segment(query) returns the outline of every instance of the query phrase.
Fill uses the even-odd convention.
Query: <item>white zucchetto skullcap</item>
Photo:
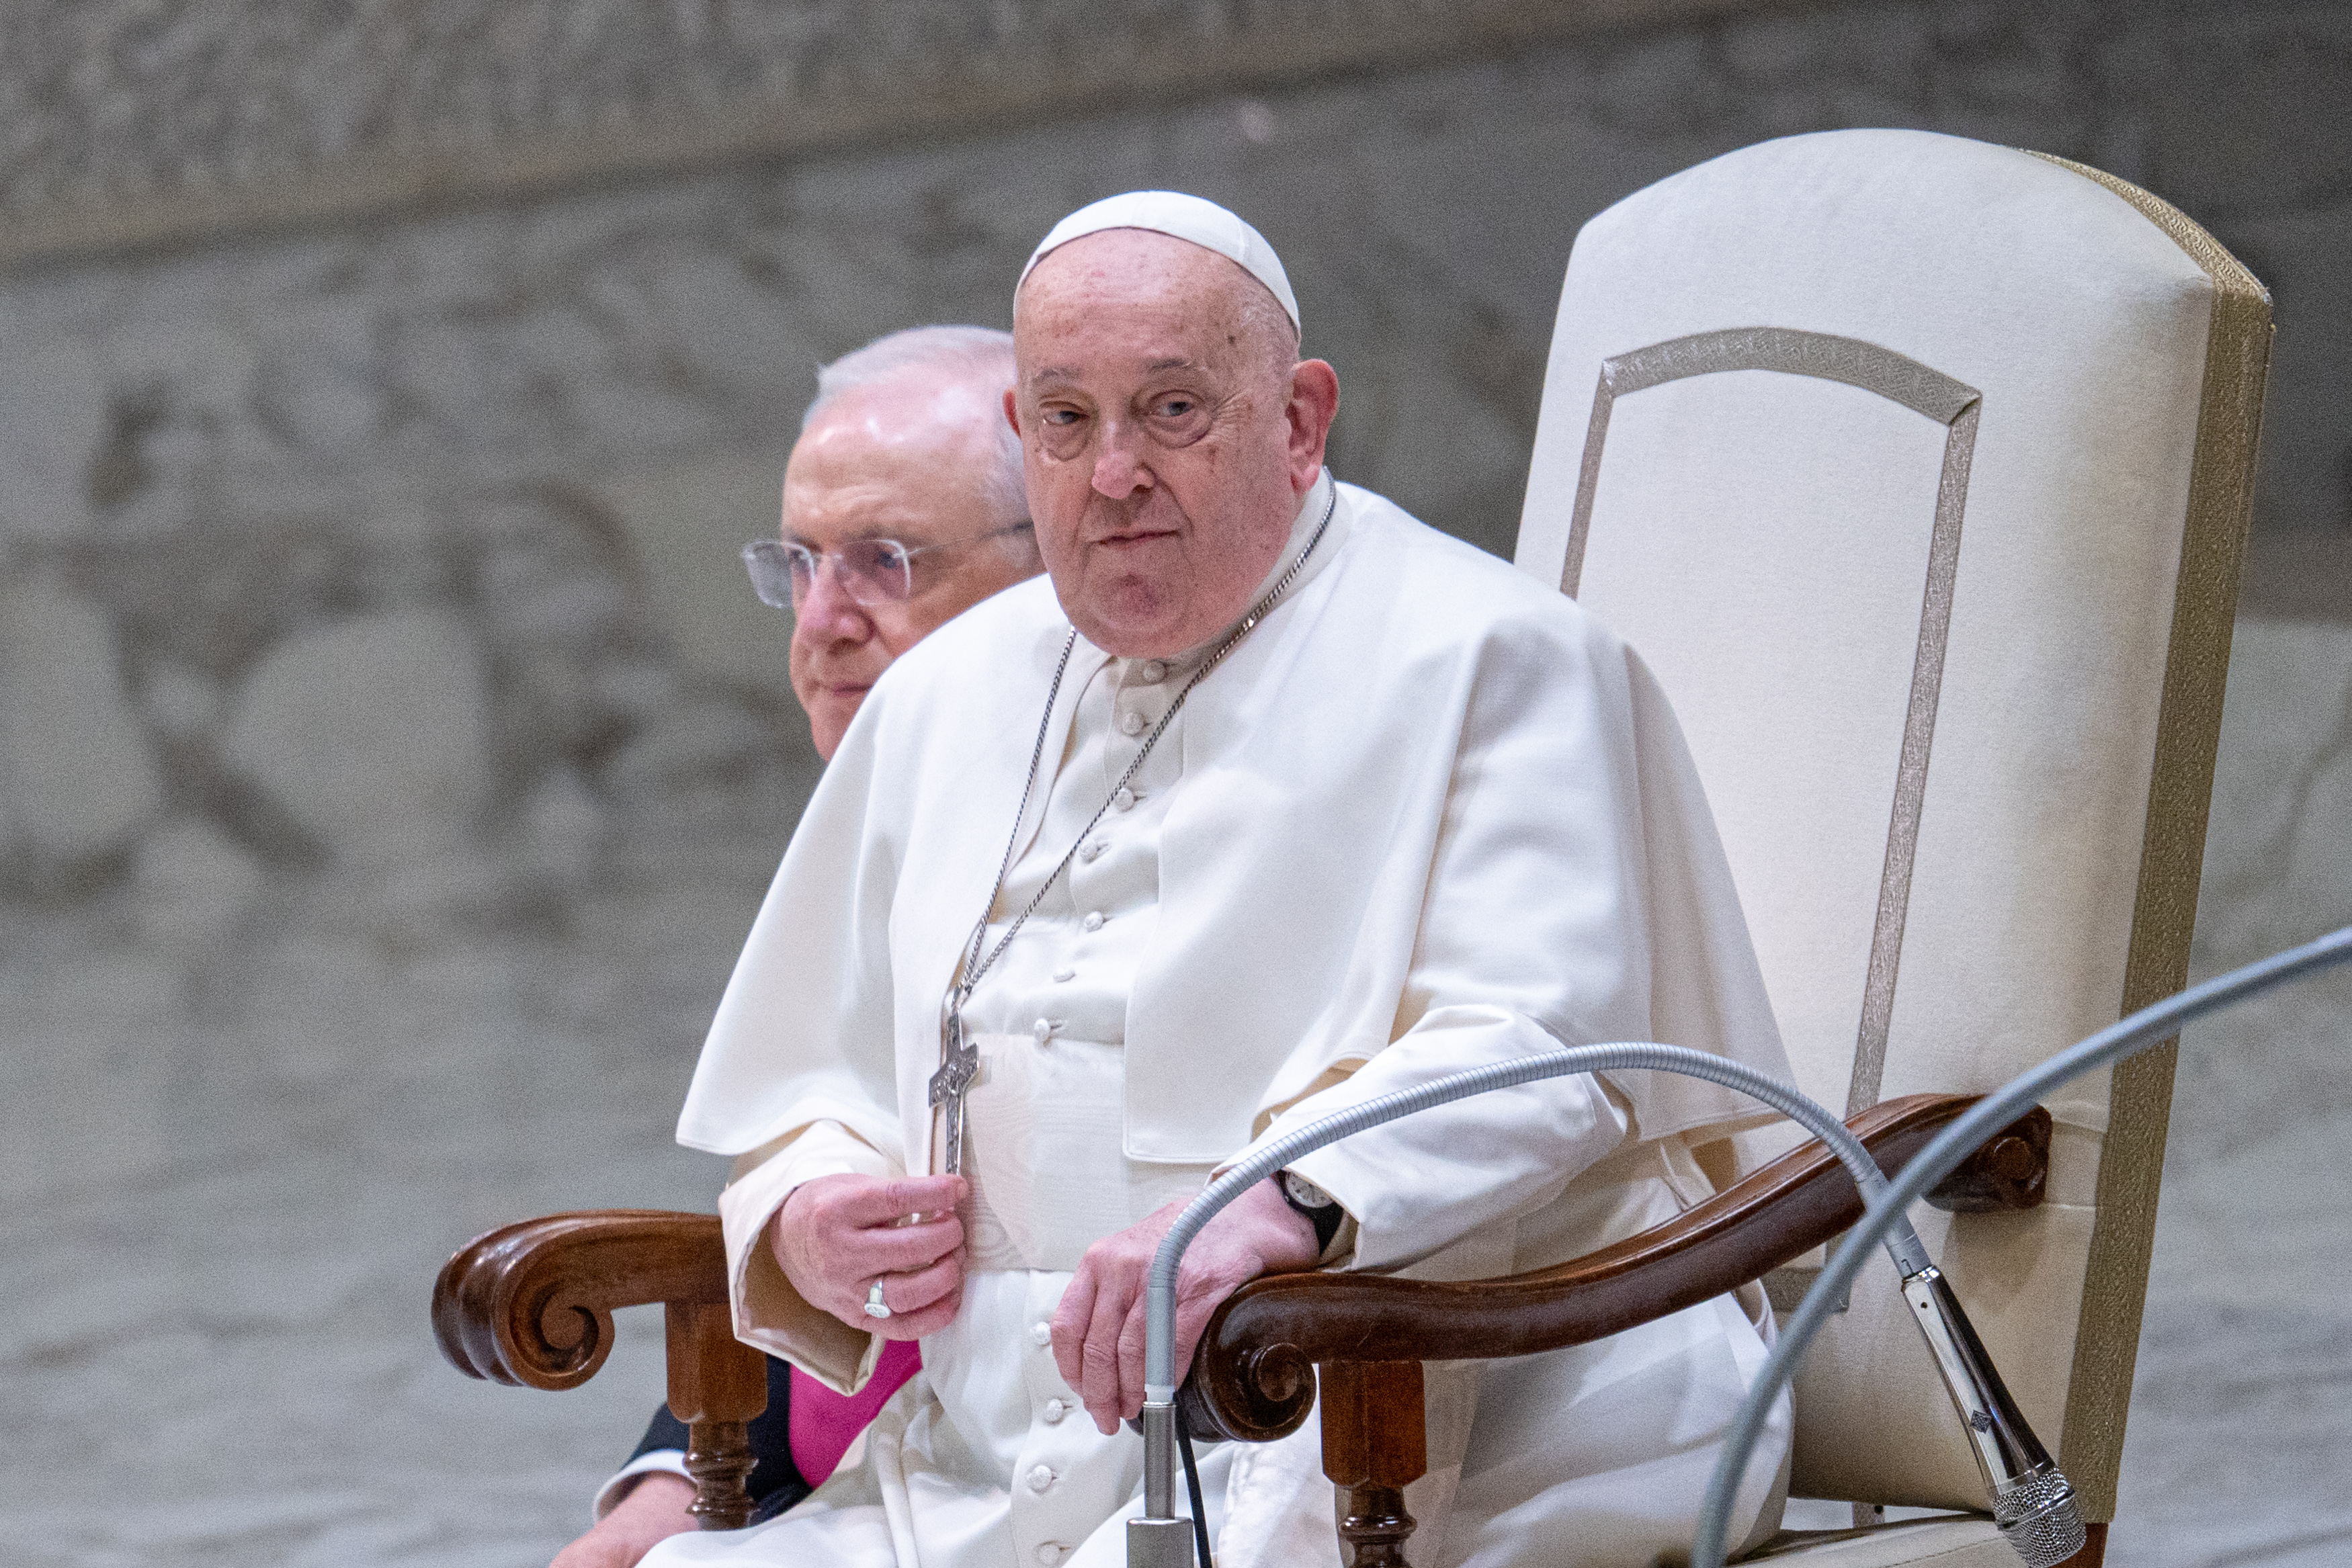
[[[1131,228],[1166,234],[1226,256],[1246,270],[1270,291],[1297,330],[1300,327],[1299,308],[1282,264],[1273,247],[1256,229],[1226,208],[1185,193],[1139,190],[1106,198],[1077,210],[1054,225],[1022,269],[1022,282],[1046,255],[1072,240],[1104,230]]]

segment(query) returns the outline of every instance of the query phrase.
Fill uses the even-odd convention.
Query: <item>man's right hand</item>
[[[970,1190],[960,1176],[895,1179],[837,1174],[808,1181],[794,1190],[769,1226],[769,1244],[779,1265],[802,1298],[854,1327],[892,1340],[913,1340],[936,1333],[951,1322],[960,1304],[963,1270],[963,1227],[956,1212]],[[865,1312],[870,1288],[879,1279],[891,1316],[878,1320]]]

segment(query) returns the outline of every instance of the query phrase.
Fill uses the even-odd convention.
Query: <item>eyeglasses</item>
[[[915,558],[941,552],[955,553],[993,538],[1029,530],[1034,525],[1026,519],[959,543],[910,546],[891,538],[854,539],[836,550],[820,551],[797,542],[772,539],[751,541],[740,553],[756,591],[763,602],[777,609],[795,609],[811,590],[819,569],[831,560],[836,582],[854,602],[865,607],[906,601],[913,593]]]

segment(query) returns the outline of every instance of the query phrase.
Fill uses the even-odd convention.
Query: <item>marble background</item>
[[[13,1564],[530,1564],[553,1552],[658,1395],[658,1316],[647,1312],[596,1383],[561,1397],[470,1384],[438,1361],[423,1309],[447,1249],[492,1223],[562,1207],[707,1205],[718,1171],[667,1139],[700,1030],[816,766],[782,682],[784,628],[746,591],[733,549],[772,525],[775,476],[817,361],[912,320],[1005,320],[1013,267],[1055,216],[1107,190],[1167,183],[1234,202],[1285,250],[1310,332],[1347,382],[1333,466],[1489,549],[1510,539],[1559,272],[1578,224],[1620,195],[1707,155],[1777,133],[1853,123],[1916,125],[2069,153],[2147,184],[2206,222],[2276,289],[2280,329],[2257,526],[2213,821],[2197,963],[2209,973],[2352,916],[2352,12],[2314,0],[2217,8],[2084,0],[1604,6],[1612,28],[1486,21],[1407,61],[1441,6],[1092,6],[1130,65],[1171,29],[1356,27],[1366,39],[1349,68],[1142,83],[1129,108],[1032,100],[961,123],[908,92],[909,131],[797,149],[742,138],[657,175],[583,153],[543,186],[454,184],[446,200],[272,207],[383,151],[480,149],[758,105],[804,89],[820,55],[919,89],[955,10],[877,0],[802,11],[824,34],[680,33],[696,6],[420,4],[319,7],[161,2],[6,9],[0,46],[0,1557]],[[2352,1552],[2352,1336],[2327,1248],[2352,1203],[2351,986],[2336,982],[2221,1023],[2185,1048],[2114,1563],[2315,1565]],[[229,217],[110,247],[25,239],[82,231],[56,217],[211,192]],[[1003,5],[1008,37],[1074,13]]]

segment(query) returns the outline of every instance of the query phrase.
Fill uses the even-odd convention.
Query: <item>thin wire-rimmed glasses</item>
[[[1026,519],[961,542],[911,546],[887,537],[853,540],[835,550],[820,551],[795,541],[766,539],[747,543],[740,553],[756,591],[763,602],[777,609],[794,609],[806,597],[820,569],[830,560],[836,582],[854,602],[865,607],[906,601],[914,591],[914,559],[924,555],[957,553],[988,540],[1031,529],[1033,524]]]

